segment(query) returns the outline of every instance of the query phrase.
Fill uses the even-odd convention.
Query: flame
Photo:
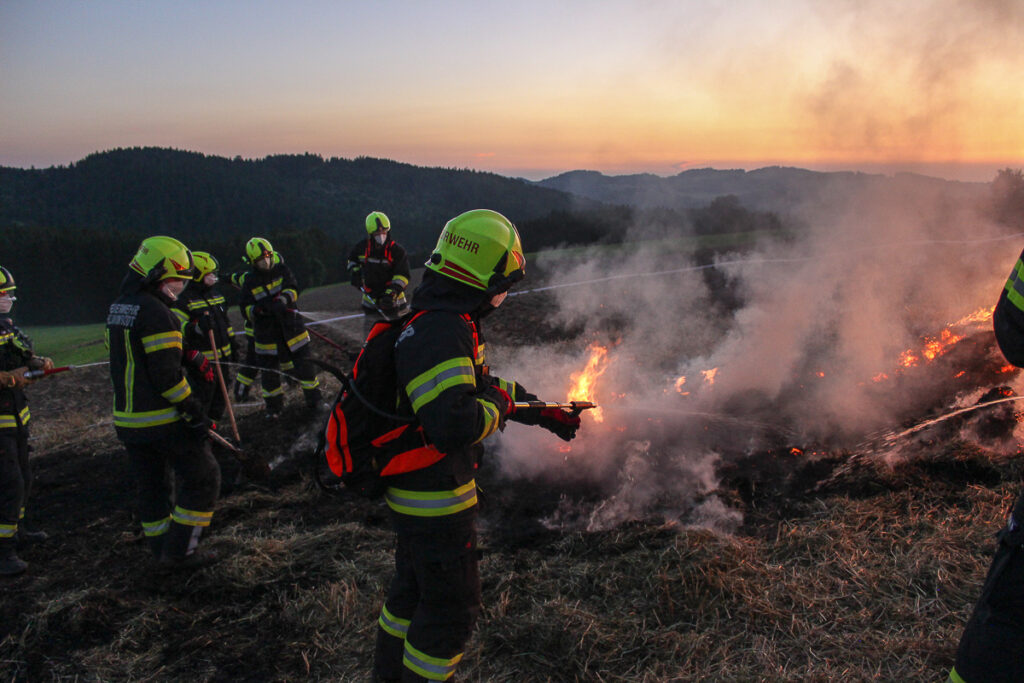
[[[950,327],[961,326],[972,324],[988,323],[992,318],[995,306],[983,307],[951,324]]]
[[[701,375],[702,374],[706,383],[706,384],[710,386],[714,384],[715,377],[718,371],[717,367],[711,369],[702,371]]]
[[[982,325],[991,320],[995,306],[980,308],[952,323],[942,330],[937,337],[924,337],[923,342],[923,348],[919,350],[907,349],[899,355],[897,372],[901,369],[916,367],[924,361],[932,361],[949,351],[952,347],[965,338],[966,334],[955,333],[952,328]],[[874,377],[873,381],[878,382],[889,377],[884,373],[880,373]]]
[[[595,391],[595,384],[597,380],[605,371],[608,365],[607,348],[595,343],[589,347],[590,355],[586,365],[582,371],[571,374],[572,386],[569,391],[567,400],[591,401]],[[603,410],[599,407],[586,412],[592,415],[597,422],[603,422]]]

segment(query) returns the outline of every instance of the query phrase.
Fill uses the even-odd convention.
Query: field
[[[719,462],[714,496],[743,517],[730,534],[650,515],[593,531],[544,523],[570,500],[585,501],[600,494],[582,480],[574,485],[541,477],[508,478],[491,465],[481,471],[481,533],[484,612],[458,672],[460,680],[505,681],[834,680],[939,680],[944,677],[990,559],[994,538],[1020,485],[1021,465],[1012,436],[1017,417],[1011,409],[978,410],[914,435],[898,460],[876,457],[882,450],[841,448],[802,452],[792,443]],[[99,365],[50,378],[31,387],[36,482],[28,519],[52,539],[23,553],[29,572],[3,582],[0,612],[0,676],[5,680],[369,680],[376,620],[390,576],[392,540],[384,504],[320,491],[310,476],[307,457],[319,425],[303,417],[299,392],[291,391],[283,421],[266,423],[256,405],[239,406],[239,425],[245,449],[277,464],[268,480],[226,486],[207,541],[224,559],[192,574],[171,577],[153,570],[133,519],[134,494],[126,461],[110,426],[107,369]],[[486,324],[496,357],[526,343],[582,344],[577,331],[545,316],[552,303],[543,293],[511,298]],[[992,334],[980,333],[945,361],[983,389],[1010,380],[991,366]],[[345,351],[316,340],[315,354],[347,368],[347,352],[357,349],[359,321],[318,327]],[[304,308],[322,319],[355,311],[351,290],[329,288],[305,300]],[[226,452],[218,453],[228,483],[239,467]],[[962,438],[966,426],[986,438]]]

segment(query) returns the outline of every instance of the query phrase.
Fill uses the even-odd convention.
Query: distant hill
[[[744,207],[752,210],[786,212],[799,205],[816,199],[829,192],[849,193],[867,189],[873,185],[898,182],[920,189],[941,187],[950,192],[973,194],[987,184],[950,181],[912,174],[899,174],[891,176],[853,172],[820,172],[788,167],[768,167],[751,171],[737,170],[693,169],[668,177],[645,174],[610,176],[594,171],[573,171],[535,182],[537,186],[569,193],[591,200],[640,208],[655,208],[688,209],[706,206],[717,197],[733,194]]]
[[[536,186],[526,181],[478,171],[420,167],[377,158],[325,159],[312,154],[271,156],[256,160],[233,159],[163,148],[131,148],[95,153],[72,165],[30,170],[0,167],[0,228],[42,227],[114,230],[137,235],[170,234],[187,241],[195,237],[238,238],[318,228],[341,243],[352,243],[364,236],[364,218],[372,210],[383,210],[392,219],[396,238],[412,251],[433,247],[441,226],[451,217],[472,208],[493,208],[520,222],[580,207],[580,202],[562,191]]]

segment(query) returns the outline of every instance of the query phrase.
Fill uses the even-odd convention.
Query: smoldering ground
[[[791,216],[787,233],[759,240],[754,250],[719,252],[709,265],[673,247],[673,239],[688,235],[685,224],[653,235],[644,225],[632,228],[628,248],[613,252],[594,249],[570,262],[558,254],[541,254],[536,261],[545,271],[556,273],[557,317],[581,332],[573,343],[512,349],[495,366],[516,368],[516,379],[545,400],[563,400],[596,347],[607,348],[607,357],[586,398],[601,403],[603,414],[585,413],[578,437],[567,445],[543,431],[511,425],[500,439],[500,466],[507,478],[591,486],[585,500],[568,494],[547,520],[553,525],[601,529],[637,519],[660,518],[723,530],[733,529],[741,517],[716,495],[721,464],[788,447],[838,453],[941,406],[955,406],[980,387],[952,383],[950,368],[931,361],[920,351],[951,324],[956,337],[991,333],[988,319],[961,322],[967,314],[993,305],[1018,252],[1021,237],[985,219],[977,196],[952,196],[911,176],[867,182],[859,194],[824,194]]]

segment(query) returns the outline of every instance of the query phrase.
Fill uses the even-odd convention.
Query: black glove
[[[276,296],[266,303],[266,308],[268,312],[274,315],[283,315],[287,310],[287,304],[285,300],[279,296]]]
[[[204,311],[198,315],[195,320],[195,324],[198,330],[205,336],[209,331],[213,329],[213,318],[209,311]]]
[[[506,418],[515,410],[514,404],[510,396],[502,389],[494,385],[490,385],[485,387],[478,395],[478,397],[493,404],[497,408],[499,415],[499,430],[504,428]]]
[[[571,411],[558,408],[545,408],[539,410],[539,417],[536,424],[553,433],[564,441],[571,441],[575,436],[581,424],[581,418]]]
[[[215,427],[214,423],[203,413],[202,406],[199,400],[192,396],[185,400],[178,408],[182,413],[183,421],[186,427],[188,436],[191,440],[202,441],[208,439],[210,430]]]
[[[214,423],[206,417],[194,417],[186,415],[184,420],[189,438],[196,441],[203,441],[209,439],[209,431],[215,427]]]
[[[195,350],[190,350],[185,353],[184,360],[195,369],[200,377],[207,383],[212,383],[215,378],[213,368],[203,354]]]
[[[353,268],[350,273],[350,284],[355,287],[360,288],[362,287],[362,276],[360,268]]]
[[[394,303],[395,293],[390,289],[388,289],[376,299],[377,306],[382,310],[386,312],[394,308]]]

